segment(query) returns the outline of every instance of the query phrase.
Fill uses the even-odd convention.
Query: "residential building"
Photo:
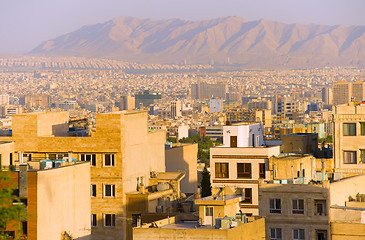
[[[258,187],[259,179],[270,179],[269,168],[269,158],[280,154],[280,146],[266,147],[264,143],[263,136],[262,127],[258,124],[223,126],[223,145],[216,147],[210,148],[210,159],[211,181],[212,188],[220,188],[228,186],[235,190],[239,194],[244,196],[240,204],[241,209],[244,214],[251,215],[259,215],[258,202]]]
[[[292,153],[307,154],[311,154],[316,155],[318,151],[318,134],[316,133],[292,133],[290,134],[286,134],[282,136],[282,151],[285,153]]]
[[[123,111],[96,115],[96,129],[89,135],[77,135],[72,137],[69,131],[69,121],[68,112],[43,112],[17,115],[13,115],[12,136],[8,137],[0,137],[2,141],[15,141],[14,152],[20,151],[27,155],[30,161],[38,161],[42,159],[61,159],[66,156],[74,158],[78,161],[89,161],[91,166],[91,215],[94,223],[91,228],[92,239],[114,239],[118,238],[127,239],[127,229],[126,193],[135,191],[138,181],[142,178],[146,180],[144,184],[148,187],[151,171],[165,172],[165,157],[164,153],[165,131],[159,131],[147,132],[147,112],[139,111]]]
[[[208,99],[213,96],[214,97],[225,99],[228,91],[228,87],[227,84],[222,83],[212,84],[205,83],[199,82],[201,83],[193,84],[191,86],[191,98],[194,99],[200,99],[200,100],[204,99]]]
[[[357,101],[362,102],[365,98],[365,89],[364,82],[362,81],[350,82],[343,81],[339,81],[334,83],[333,84],[333,105],[349,104],[352,101]]]
[[[332,105],[333,101],[333,92],[332,88],[327,87],[323,87],[322,90],[322,101],[324,105]]]
[[[214,97],[210,98],[210,113],[217,113],[223,111],[223,100],[220,98],[216,97],[212,98]]]
[[[135,94],[135,107],[137,108],[141,108],[141,104],[144,107],[148,107],[152,104],[156,104],[161,102],[162,97],[161,93],[151,93],[147,90],[146,90],[142,93]]]
[[[126,95],[120,97],[119,106],[120,110],[131,110],[135,109],[135,97],[130,96]],[[144,106],[148,106],[150,105],[146,105]]]

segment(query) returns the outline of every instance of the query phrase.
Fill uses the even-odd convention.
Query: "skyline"
[[[124,1],[110,0],[106,2],[95,0],[88,1],[84,0],[73,1],[69,0],[60,1],[56,0],[51,2],[42,0],[27,1],[23,0],[14,1],[6,0],[0,0],[0,30],[2,30],[2,38],[0,38],[0,54],[25,54],[44,41],[51,39],[66,33],[74,31],[86,25],[106,22],[114,18],[122,16],[130,16],[140,18],[165,19],[176,18],[191,20],[202,20],[233,16],[240,16],[250,21],[264,19],[286,23],[334,25],[365,25],[365,17],[360,13],[365,7],[365,2],[360,0],[343,1],[339,0],[324,0],[319,2],[314,0],[303,2],[288,0],[279,0],[275,1],[265,0],[259,2],[230,0],[224,2],[215,0],[211,1],[202,0],[196,3],[190,0],[182,2],[162,0],[151,1],[145,0],[132,1],[128,0]]]

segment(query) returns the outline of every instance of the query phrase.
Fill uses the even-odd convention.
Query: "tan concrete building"
[[[184,178],[181,182],[181,192],[186,193],[190,193],[192,194],[197,192],[198,185],[201,185],[198,183],[197,168],[197,161],[198,143],[194,144],[183,144],[173,145],[172,148],[166,149],[165,154],[166,172],[181,172],[185,174]]]
[[[90,161],[91,169],[91,214],[92,224],[91,229],[92,239],[126,239],[126,231],[127,222],[132,220],[127,218],[126,205],[126,193],[135,191],[139,180],[143,178],[147,187],[151,171],[165,172],[164,154],[165,132],[161,131],[147,132],[147,113],[139,111],[125,111],[113,113],[101,114],[96,115],[96,130],[88,137],[69,137],[68,120],[68,112],[47,112],[17,115],[13,116],[12,137],[1,137],[0,140],[16,142],[14,148],[15,152],[21,151],[28,156],[29,160],[36,161],[42,159],[58,159],[66,157],[80,161]]]
[[[334,152],[335,172],[341,172],[343,177],[365,173],[365,105],[353,103],[349,105],[340,105],[335,107],[334,114]]]
[[[187,215],[179,215],[163,219],[142,225],[133,229],[134,240],[142,240],[177,239],[188,240],[192,239],[211,240],[254,240],[265,239],[265,219],[247,218],[239,214],[239,208],[240,196],[230,195],[220,195],[218,196],[211,196],[204,198],[195,200],[195,204],[199,207],[199,221],[194,221],[194,217],[189,218]]]
[[[11,180],[7,182],[0,182],[0,187],[6,187],[7,184],[15,188],[21,202],[15,204],[24,204],[27,214],[27,218],[19,224],[23,233],[22,237],[31,240],[59,240],[63,236],[71,236],[74,238],[86,240],[91,239],[90,212],[90,164],[85,162],[77,164],[68,163],[64,162],[62,167],[52,167],[48,169],[40,169],[40,164],[32,162],[21,164],[20,165],[17,158],[17,165],[16,170],[6,172]],[[16,237],[20,237],[17,228],[12,224],[7,224],[4,230]]]

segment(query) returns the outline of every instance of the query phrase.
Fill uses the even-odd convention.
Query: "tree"
[[[210,196],[211,194],[211,187],[210,178],[210,174],[206,167],[205,166],[202,174],[201,187],[201,191],[202,197]]]
[[[11,184],[9,183],[10,179],[7,175],[5,171],[0,171],[0,227],[6,228],[6,224],[12,223],[12,224],[19,232],[18,236],[22,234],[22,229],[20,228],[21,224],[21,221],[24,221],[26,217],[25,208],[22,204],[12,204],[17,202],[20,203],[19,198],[13,196],[14,188],[8,186]],[[0,240],[9,239],[9,232],[0,232]]]

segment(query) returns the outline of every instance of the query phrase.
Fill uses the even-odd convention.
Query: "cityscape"
[[[245,12],[249,18],[233,17],[235,10],[221,3],[221,14],[215,13],[216,4],[204,1],[215,18],[210,18],[197,3],[198,16],[182,18],[180,11],[195,4],[189,0],[183,5],[164,6],[162,0],[156,0],[162,16],[142,12],[138,3],[127,1],[124,6],[113,0],[109,4],[91,0],[89,6],[106,19],[87,16],[76,10],[84,7],[67,0],[58,3],[61,11],[68,7],[70,20],[59,24],[69,28],[68,33],[60,29],[39,41],[43,29],[35,30],[29,42],[0,40],[0,239],[59,240],[191,240],[360,240],[365,239],[365,69],[365,17],[349,23],[349,16],[362,13],[338,1],[324,0],[324,6],[316,5],[321,10],[333,6],[333,12],[319,15],[307,14],[308,20],[301,18],[299,5],[286,5],[298,15],[289,20],[282,17],[290,16],[286,10],[274,15],[265,15],[257,4],[230,0],[231,5]],[[287,4],[286,0],[278,0],[276,5],[268,0],[262,2],[274,9]],[[27,7],[4,2],[10,12]],[[40,1],[36,0],[29,7],[39,13],[42,9]],[[84,16],[85,25],[78,27],[77,14]],[[347,18],[334,16],[337,8],[343,10]],[[128,10],[137,17],[119,17]],[[4,34],[15,35],[4,26]],[[306,10],[313,0],[301,6]],[[113,7],[126,10],[116,13]],[[25,22],[21,31],[27,34]],[[365,4],[356,3],[359,10]],[[54,6],[48,2],[43,8]],[[57,10],[52,10],[55,20]],[[50,24],[54,19],[48,14]],[[141,0],[148,7],[150,2]]]

